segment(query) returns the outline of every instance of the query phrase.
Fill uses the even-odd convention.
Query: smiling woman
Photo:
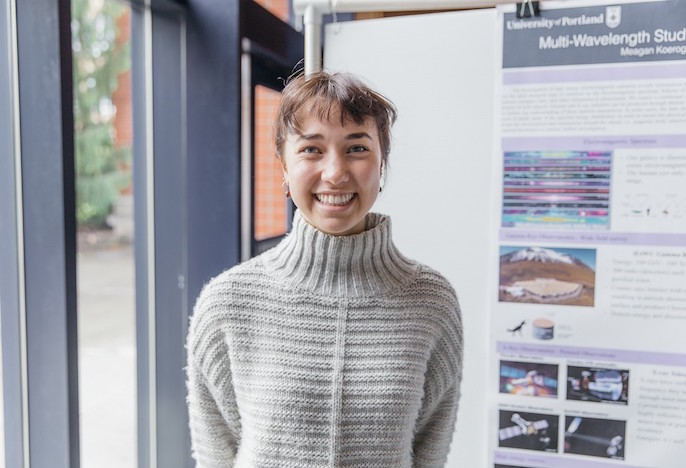
[[[195,306],[188,337],[188,404],[193,453],[199,468],[212,466],[371,467],[439,467],[445,463],[454,428],[460,392],[462,360],[462,323],[455,291],[441,274],[402,255],[392,242],[390,217],[369,212],[378,195],[390,151],[390,128],[397,116],[393,104],[351,75],[321,73],[293,78],[284,90],[276,122],[275,145],[289,192],[297,208],[291,233],[274,248],[217,276],[205,286]]]

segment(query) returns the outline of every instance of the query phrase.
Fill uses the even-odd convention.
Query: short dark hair
[[[390,130],[397,118],[397,109],[391,101],[372,89],[355,76],[348,73],[330,73],[322,70],[306,76],[302,73],[290,78],[282,93],[274,128],[274,135],[277,157],[282,158],[284,144],[288,134],[298,134],[301,130],[301,123],[298,119],[299,112],[305,103],[312,101],[312,112],[321,120],[331,121],[332,113],[340,111],[341,125],[350,120],[361,125],[366,118],[372,118],[376,124],[379,135],[382,154],[382,162],[386,167],[390,152],[391,134]]]

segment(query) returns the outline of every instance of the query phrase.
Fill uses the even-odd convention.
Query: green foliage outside
[[[130,165],[131,161],[131,147],[114,148],[114,139],[112,94],[118,87],[117,76],[130,68],[130,58],[129,43],[116,45],[115,41],[118,34],[116,20],[124,11],[124,7],[113,0],[71,0],[72,19],[71,24],[73,61],[75,145],[76,171],[77,219],[79,226],[103,226],[121,189],[128,186],[131,181]]]

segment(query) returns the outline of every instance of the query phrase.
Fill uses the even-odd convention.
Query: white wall
[[[390,163],[391,167],[385,189],[374,209],[392,215],[395,244],[407,255],[440,270],[456,288],[462,307],[465,332],[465,362],[458,425],[446,467],[486,467],[488,409],[487,392],[488,323],[490,214],[496,200],[491,200],[491,156],[494,76],[496,61],[494,54],[495,28],[495,9],[340,23],[327,26],[325,38],[324,66],[331,71],[350,71],[359,75],[394,102],[399,110],[399,119],[395,127]]]

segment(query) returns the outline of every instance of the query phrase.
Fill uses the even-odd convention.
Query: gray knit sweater
[[[280,468],[355,467],[444,467],[454,429],[460,390],[463,344],[460,311],[454,290],[440,274],[401,255],[392,242],[390,218],[382,215],[368,214],[368,230],[358,235],[335,237],[319,232],[296,213],[291,233],[275,248],[217,276],[205,286],[195,306],[188,337],[188,403],[193,455],[199,467],[276,467]]]

